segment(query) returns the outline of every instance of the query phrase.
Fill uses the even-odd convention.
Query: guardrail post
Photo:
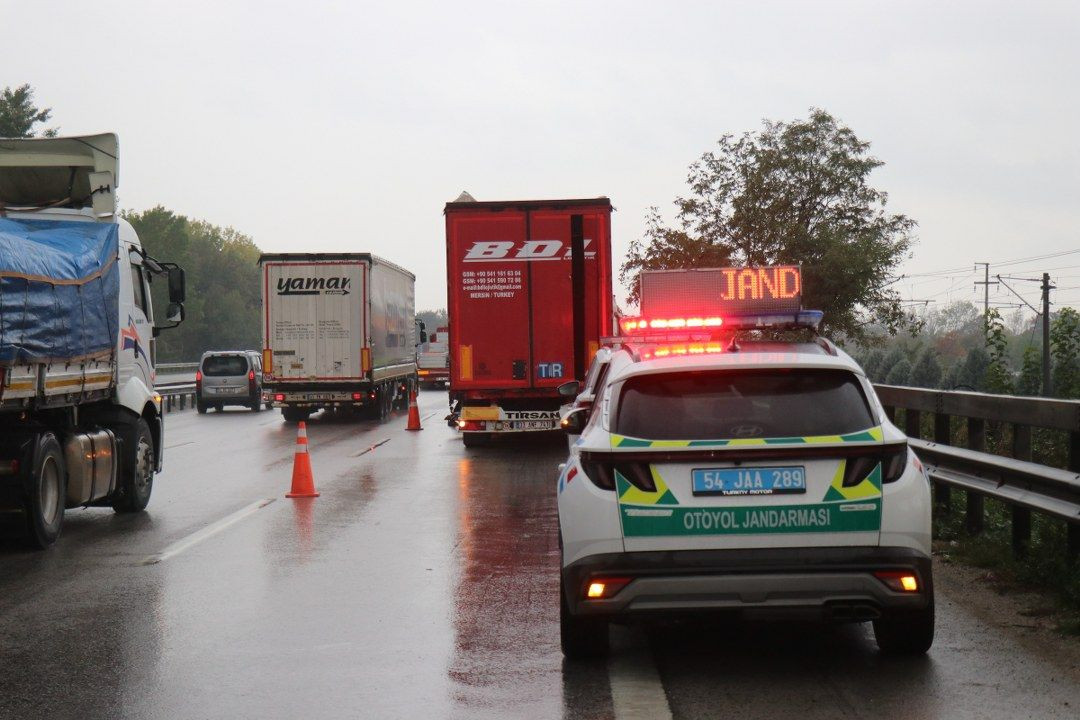
[[[1027,556],[1030,545],[1031,533],[1031,510],[1014,504],[1011,509],[1012,519],[1012,547],[1014,555],[1018,558],[1023,558]],[[1013,424],[1013,455],[1015,459],[1030,461],[1032,456],[1031,445],[1031,427],[1026,425]]]
[[[920,428],[921,414],[919,410],[908,408],[905,411],[905,434],[910,437],[920,438]]]
[[[951,436],[950,416],[940,412],[934,414],[934,442],[939,444],[946,445],[950,444]],[[941,512],[947,515],[951,513],[951,487],[943,483],[936,483],[935,488],[935,500]]]
[[[186,394],[181,394],[179,397],[180,408],[182,411],[185,407]]]
[[[966,499],[966,511],[965,526],[969,535],[978,535],[984,530],[984,497],[980,494],[968,491]],[[967,421],[968,439],[968,448],[980,452],[984,451],[985,439],[985,424],[982,419],[969,417]]]
[[[1080,522],[1068,522],[1068,529],[1067,550],[1069,563],[1074,563],[1080,555]],[[1080,431],[1071,431],[1068,437],[1069,444],[1068,465],[1068,470],[1080,473]]]

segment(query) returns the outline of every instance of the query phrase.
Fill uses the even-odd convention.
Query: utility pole
[[[1000,283],[989,281],[989,263],[984,262],[982,263],[975,263],[976,266],[980,264],[984,265],[984,281],[976,281],[974,285],[984,285],[984,336],[988,334],[989,328],[989,319],[988,315],[989,305],[989,288],[990,284],[997,285]]]
[[[1050,301],[1049,297],[1050,291],[1053,287],[1050,283],[1049,273],[1043,273],[1041,287],[1042,291],[1043,323],[1042,331],[1043,341],[1042,356],[1043,396],[1052,397],[1051,363],[1050,358]]]

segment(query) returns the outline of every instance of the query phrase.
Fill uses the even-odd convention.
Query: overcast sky
[[[613,224],[616,263],[641,230],[648,205],[670,212],[672,198],[684,190],[687,166],[724,134],[758,129],[761,119],[805,118],[810,107],[822,107],[853,128],[885,164],[873,182],[890,193],[890,207],[919,221],[918,242],[906,273],[951,272],[900,281],[904,297],[975,300],[973,265],[1080,249],[1080,2],[653,2],[491,3],[235,2],[65,2],[0,0],[0,87],[31,83],[65,135],[115,130],[121,138],[120,201],[138,211],[157,205],[250,234],[264,251],[371,251],[416,272],[418,309],[445,307],[443,204],[465,189],[481,200],[609,196],[617,209]],[[1080,306],[1080,252],[991,270],[1028,276],[1050,268],[1060,288],[1056,299]],[[1018,283],[1027,298],[1038,300],[1035,284]]]

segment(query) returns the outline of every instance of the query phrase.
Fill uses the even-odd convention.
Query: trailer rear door
[[[600,337],[611,330],[610,245],[610,206],[606,201],[574,206],[566,203],[453,204],[447,208],[448,271],[452,390],[540,388],[551,391],[566,380],[583,378]]]
[[[268,371],[276,380],[337,381],[361,379],[364,374],[362,366],[362,351],[365,346],[367,265],[359,261],[283,261],[264,263],[265,346],[271,351],[272,365]]]

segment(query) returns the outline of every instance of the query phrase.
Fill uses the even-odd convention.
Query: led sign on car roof
[[[640,304],[642,317],[655,318],[728,317],[733,315],[798,312],[802,306],[802,288],[801,267],[792,265],[760,267],[724,268],[643,271],[640,276]]]

